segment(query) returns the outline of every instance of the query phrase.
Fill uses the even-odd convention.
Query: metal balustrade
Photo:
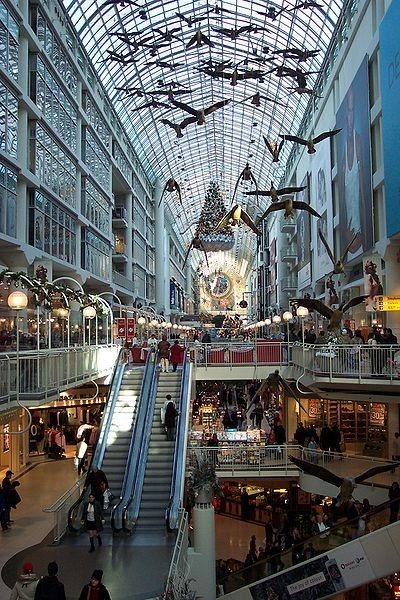
[[[120,347],[115,345],[100,345],[35,351],[20,351],[19,356],[19,396],[21,400],[44,400],[48,398],[53,398],[63,390],[74,385],[83,383],[110,373],[115,363]],[[17,356],[14,351],[0,355],[0,406],[10,402],[16,397],[17,388],[16,369]]]
[[[311,450],[296,444],[271,445],[249,444],[242,444],[238,442],[230,444],[221,444],[217,447],[190,446],[187,453],[189,470],[194,464],[194,457],[204,456],[208,462],[215,465],[216,472],[226,477],[243,476],[245,471],[247,476],[265,476],[266,469],[270,472],[279,471],[279,475],[297,475],[299,470],[288,458],[292,456],[318,463],[320,465],[332,470],[332,459],[339,456],[341,461],[351,461],[351,465],[362,471],[372,466],[372,463],[387,464],[388,460],[384,458],[356,455],[341,453],[340,454],[319,450]]]
[[[309,345],[293,344],[291,350],[291,363],[316,375],[334,380],[334,378],[343,377],[361,380],[373,378],[379,378],[391,381],[400,379],[400,345],[379,345],[375,346],[350,344],[344,345]]]

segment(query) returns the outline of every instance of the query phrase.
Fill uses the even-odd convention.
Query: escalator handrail
[[[132,474],[131,479],[131,493],[127,501],[122,510],[122,528],[125,533],[131,533],[136,523],[139,514],[144,478],[147,465],[147,459],[156,400],[157,383],[156,368],[157,365],[155,356],[153,352],[154,361],[151,364],[152,368],[149,368],[149,374],[146,391],[141,404],[141,410],[137,420],[137,432],[134,451],[135,462],[134,467],[130,466]],[[131,529],[127,526],[129,510],[131,514],[130,520],[134,524]]]
[[[171,483],[170,498],[166,513],[167,529],[172,530],[177,528],[179,508],[182,506],[182,501],[184,492],[188,429],[189,402],[190,387],[192,365],[188,359],[189,355],[186,349],[184,356],[179,403],[179,414],[177,423],[176,438],[174,450],[172,478]]]
[[[116,403],[118,399],[118,394],[121,384],[126,364],[121,361],[121,356],[124,349],[121,349],[117,357],[118,362],[111,381],[106,405],[102,419],[102,425],[104,421],[104,427],[100,428],[98,439],[95,450],[92,456],[91,466],[94,465],[100,468],[103,462],[105,451],[107,446],[107,442],[112,420],[111,415],[113,415]]]
[[[335,535],[335,532],[345,527],[347,528],[358,527],[358,522],[361,516],[367,519],[376,514],[380,513],[389,508],[392,504],[400,502],[397,497],[396,499],[387,501],[374,507],[369,511],[361,514],[353,518],[338,523],[322,532],[317,533],[311,536],[305,538],[300,542],[280,552],[268,557],[249,566],[238,570],[217,580],[217,584],[222,585],[233,579],[243,577],[243,585],[237,587],[236,589],[247,586],[261,578],[259,577],[253,581],[247,580],[246,573],[250,573],[253,568],[257,566],[267,565],[270,561],[292,553],[298,548],[299,550],[311,542],[326,535]],[[326,552],[326,548],[320,552]],[[306,561],[300,561],[299,564]]]
[[[100,467],[103,459],[106,446],[106,442],[111,423],[110,417],[113,413],[118,396],[117,392],[120,387],[125,366],[121,359],[122,354],[126,349],[121,348],[116,358],[116,361],[108,391],[105,409],[103,413],[99,430],[99,434],[96,441],[94,451],[92,454],[90,464],[87,470],[85,481],[82,491],[78,499],[70,508],[68,512],[68,530],[74,532],[79,531],[72,525],[72,516],[76,509],[85,497],[87,489],[87,479],[91,470],[93,465]],[[99,448],[103,445],[104,449]]]
[[[139,415],[143,405],[146,405],[146,396],[152,369],[152,365],[151,361],[152,353],[148,352],[145,365],[143,378],[139,395],[136,413],[132,428],[132,433],[126,461],[124,476],[120,496],[113,504],[111,511],[110,520],[112,530],[116,533],[120,532],[123,527],[117,527],[117,516],[122,507],[124,506],[126,497],[130,489],[129,481],[130,481],[132,470],[134,467],[134,460],[135,452],[137,452],[136,445],[136,440],[138,433],[137,425],[139,419]]]

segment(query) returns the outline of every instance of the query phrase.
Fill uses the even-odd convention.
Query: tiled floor
[[[60,545],[53,546],[49,536],[53,523],[51,514],[44,513],[42,509],[51,505],[76,481],[77,475],[71,459],[42,462],[44,458],[38,458],[35,466],[19,478],[21,482],[20,491],[22,501],[11,516],[16,520],[9,532],[0,532],[0,560],[3,565],[0,584],[0,598],[6,600],[23,563],[28,560],[34,564],[35,570],[39,575],[45,574],[48,562],[55,560],[59,563],[60,579],[64,582],[68,600],[75,600],[95,568],[102,568],[104,572],[104,583],[109,588],[113,600],[143,600],[154,597],[161,591],[167,575],[175,536],[164,533],[132,536],[127,538],[115,538],[105,534],[103,547],[90,554],[88,540],[85,534],[76,537],[66,536]],[[251,535],[256,535],[257,545],[262,545],[264,538],[263,527],[216,514],[216,557],[226,559],[233,558],[243,561],[248,550]],[[337,468],[347,474],[361,471],[359,463],[353,466],[337,461]],[[385,483],[391,482],[394,476],[387,474]]]

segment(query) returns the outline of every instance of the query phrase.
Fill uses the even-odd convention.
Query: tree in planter
[[[214,496],[223,496],[220,484],[216,473],[214,464],[209,460],[207,456],[202,453],[194,453],[193,466],[188,479],[187,486],[188,501],[190,506],[194,506],[200,495],[202,502],[211,502]]]

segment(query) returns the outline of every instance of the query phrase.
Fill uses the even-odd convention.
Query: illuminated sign
[[[400,297],[394,296],[375,296],[376,306],[376,311],[400,311]]]

